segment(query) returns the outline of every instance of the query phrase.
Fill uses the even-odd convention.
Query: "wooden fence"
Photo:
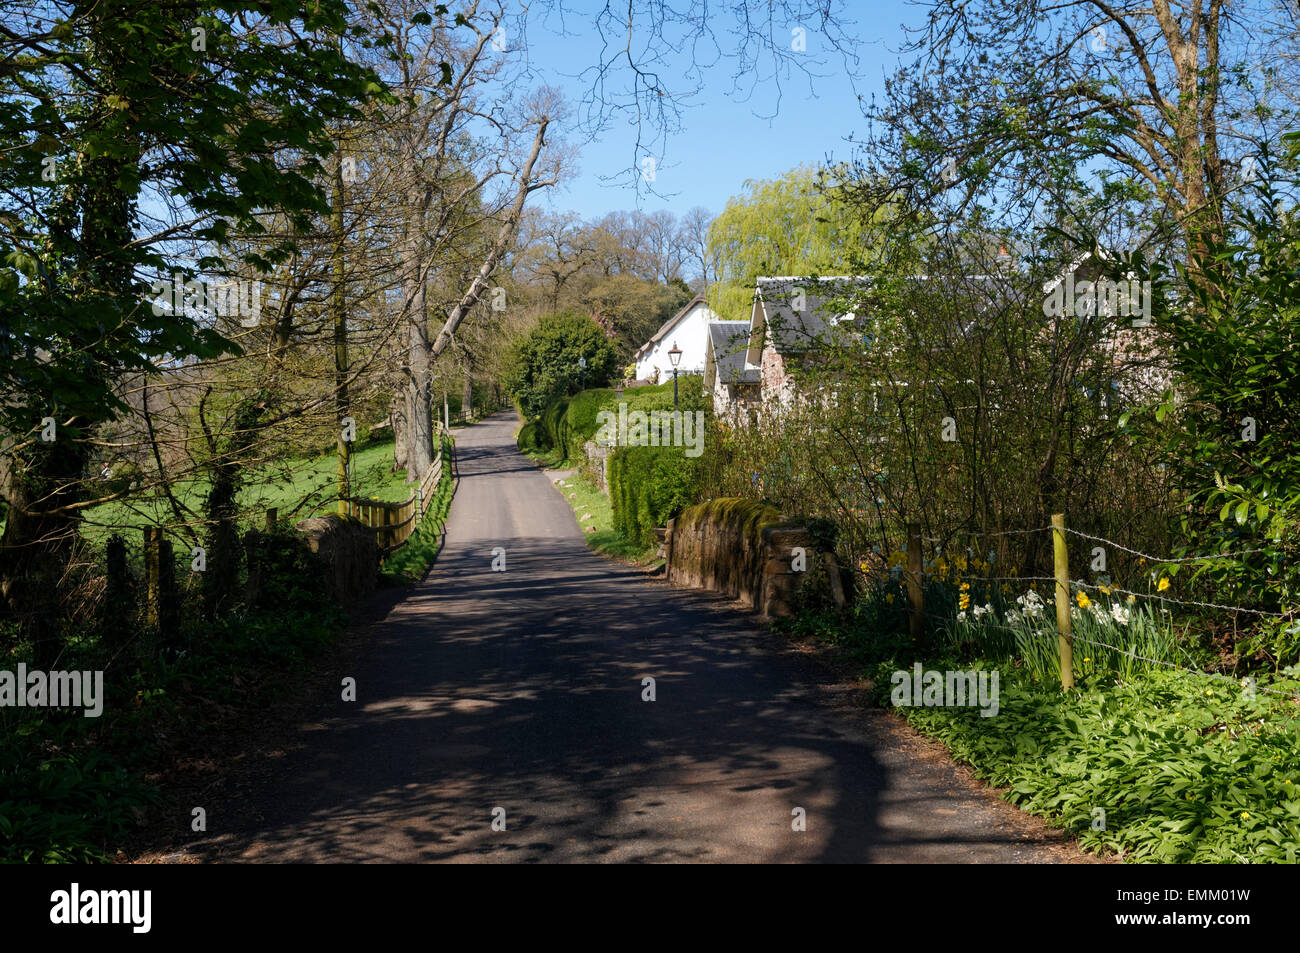
[[[441,445],[432,463],[410,497],[401,502],[388,502],[365,498],[350,498],[347,502],[348,514],[376,531],[377,542],[382,556],[387,556],[406,542],[423,518],[441,479],[443,467],[443,454]]]
[[[443,448],[441,442],[432,463],[410,497],[400,503],[357,497],[349,498],[346,502],[347,513],[375,531],[381,558],[388,556],[407,541],[424,517],[441,480],[444,464]],[[269,507],[266,512],[266,527],[268,532],[275,526],[278,510]]]
[[[431,465],[408,499],[401,502],[388,502],[364,498],[352,498],[347,501],[347,512],[375,531],[381,558],[388,556],[407,541],[426,514],[443,475],[444,466],[454,467],[454,456],[444,456],[442,441]],[[165,639],[174,637],[178,630],[180,612],[173,563],[173,548],[160,527],[143,527],[144,589],[142,593],[146,622],[159,627]],[[274,530],[279,515],[276,507],[265,510],[265,528],[268,533]]]

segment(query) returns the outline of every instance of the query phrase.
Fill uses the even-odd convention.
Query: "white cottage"
[[[672,378],[673,367],[668,353],[675,346],[682,352],[677,369],[680,375],[692,373],[701,374],[705,369],[710,323],[719,318],[708,306],[703,296],[697,296],[666,322],[635,354],[637,380],[654,379],[661,383]]]

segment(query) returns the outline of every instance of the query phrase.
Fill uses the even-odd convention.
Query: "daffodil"
[[[1076,593],[1076,599],[1077,603],[1080,608],[1087,608],[1091,603],[1091,601],[1086,594],[1081,590]]]
[[[1157,591],[1163,591],[1169,588],[1170,583],[1168,579],[1164,577],[1161,577],[1157,586]]]

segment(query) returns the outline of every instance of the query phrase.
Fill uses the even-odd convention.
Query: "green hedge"
[[[517,440],[518,449],[525,453],[536,453],[545,451],[550,448],[543,445],[545,437],[537,422],[528,422],[521,428]]]
[[[608,472],[610,498],[612,503],[614,529],[630,540],[648,548],[655,543],[654,529],[698,501],[702,494],[702,469],[699,458],[686,457],[682,447],[637,447],[621,447],[610,456]]]
[[[594,438],[598,430],[597,414],[603,410],[618,413],[619,398],[612,388],[594,388],[554,400],[537,419],[527,422],[520,432],[517,443],[520,450],[526,452],[562,451],[566,461],[573,465],[584,459],[583,445]],[[670,380],[665,384],[625,389],[621,400],[628,405],[628,411],[673,410],[672,384]],[[699,375],[683,375],[679,381],[679,410],[710,410],[711,404],[703,397]]]
[[[630,541],[647,548],[655,544],[654,528],[702,498],[702,457],[688,458],[683,447],[637,447],[619,447],[609,457],[608,478],[615,530]],[[599,429],[597,417],[600,411],[618,412],[620,399],[613,389],[599,387],[553,401],[538,419],[525,423],[518,436],[518,448],[526,453],[560,451],[569,465],[579,465],[585,460],[583,445],[594,438]],[[630,411],[673,410],[671,379],[666,384],[626,389],[621,398]],[[683,413],[709,409],[708,399],[703,395],[698,376],[683,376],[679,381],[680,395],[679,408]]]

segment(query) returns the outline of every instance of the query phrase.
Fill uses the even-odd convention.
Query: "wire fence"
[[[1145,604],[1160,603],[1160,612],[1173,615],[1165,605],[1229,613],[1241,613],[1264,619],[1289,621],[1300,617],[1300,606],[1279,611],[1165,595],[1163,587],[1154,592],[1139,592],[1111,583],[1069,579],[1066,535],[1091,542],[1143,559],[1157,567],[1215,563],[1271,551],[1258,547],[1191,556],[1158,557],[1103,537],[1065,527],[1063,515],[1057,515],[1053,526],[975,534],[982,539],[1052,533],[1056,575],[988,575],[972,571],[968,565],[949,565],[937,572],[932,568],[937,560],[924,560],[921,554],[922,543],[947,543],[961,538],[961,533],[946,537],[922,536],[915,524],[909,527],[907,566],[894,566],[890,571],[904,575],[914,634],[919,632],[920,619],[930,618],[945,630],[966,619],[969,610],[973,624],[1023,637],[1063,638],[1067,646],[1079,643],[1116,653],[1120,656],[1206,678],[1240,684],[1245,677],[1256,690],[1293,701],[1300,700],[1299,692],[1268,687],[1253,676],[1231,676],[1197,667],[1183,645],[1172,642],[1193,666],[1137,652],[1136,645],[1116,645],[1099,639],[1095,633],[1074,634],[1072,619],[1090,602],[1079,595],[1085,591],[1126,597],[1129,605],[1143,599]],[[1021,618],[1043,620],[1043,629],[1030,624],[1017,628],[986,618],[985,606],[972,607],[968,583],[961,592],[960,611],[956,617],[926,612],[924,591],[926,582],[953,583],[954,577],[987,583],[1029,585],[1048,583],[1055,589],[1056,617],[1063,620],[1064,629],[1048,628],[1053,602],[1044,600],[1036,615],[1018,609]],[[1063,687],[1073,686],[1073,674],[1061,669]],[[936,558],[943,549],[936,547]]]
[[[1124,647],[1072,633],[1071,641],[1110,650],[1128,658],[1194,675],[1223,681],[1244,689],[1243,681],[1251,678],[1255,690],[1294,701],[1300,702],[1300,691],[1286,691],[1259,684],[1258,679],[1253,676],[1235,676],[1212,672],[1165,660],[1149,657],[1137,652],[1132,646]],[[1060,634],[1054,629],[1031,627],[1018,628],[997,622],[981,622],[980,627],[1003,631],[1018,637],[1023,636],[1055,641]],[[951,626],[954,621],[952,617],[926,612],[927,617],[945,627]]]

